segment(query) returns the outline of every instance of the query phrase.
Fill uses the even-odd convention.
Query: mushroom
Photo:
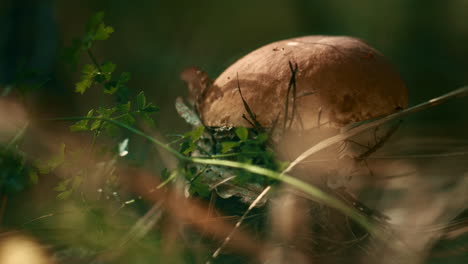
[[[199,111],[204,124],[208,126],[251,126],[242,116],[246,112],[238,88],[242,91],[243,96],[262,127],[271,127],[277,118],[283,120],[285,101],[291,76],[290,63],[297,65],[296,82],[296,100],[297,118],[293,127],[306,130],[320,126],[336,127],[389,114],[407,106],[407,90],[400,77],[383,55],[359,39],[341,36],[306,36],[271,43],[257,49],[238,60],[223,72],[210,87],[200,90],[199,101]],[[298,124],[301,119],[302,125]]]
[[[352,37],[340,36],[306,36],[274,42],[259,48],[241,58],[225,70],[211,85],[207,85],[207,75],[198,69],[192,68],[182,73],[182,77],[190,86],[190,97],[198,112],[204,125],[211,127],[251,127],[258,123],[262,128],[271,129],[278,127],[289,128],[274,144],[279,156],[288,159],[295,156],[311,144],[337,132],[342,127],[349,124],[390,114],[407,106],[407,90],[400,76],[382,54],[361,40]],[[307,247],[302,239],[297,239],[299,234],[308,232],[305,223],[311,222],[307,211],[317,211],[317,206],[311,210],[309,202],[299,197],[286,188],[286,192],[281,192],[272,206],[272,215],[273,240],[286,245],[285,251],[273,249],[266,258],[271,259],[288,259],[286,263],[308,263]],[[309,166],[304,166],[293,171],[293,175],[315,184],[331,166],[326,165],[325,171]],[[346,219],[335,214],[330,220],[333,227],[345,224]],[[343,238],[339,233],[330,232],[330,236],[338,240]],[[347,173],[351,170],[345,169],[341,173]],[[319,176],[312,179],[311,174]],[[331,152],[337,154],[337,148]]]
[[[345,36],[305,36],[270,43],[251,52],[232,64],[211,84],[204,72],[196,68],[189,68],[180,75],[188,83],[190,98],[195,105],[204,124],[210,127],[233,127],[240,126],[251,127],[253,123],[248,118],[247,104],[259,125],[265,128],[282,127],[288,122],[289,131],[299,131],[302,136],[295,135],[285,140],[274,140],[281,157],[287,160],[295,157],[309,146],[329,136],[337,133],[338,129],[348,124],[387,115],[406,107],[408,99],[406,87],[399,75],[382,54],[361,40]],[[292,95],[290,82],[293,72],[295,88]],[[287,108],[286,100],[291,107]]]

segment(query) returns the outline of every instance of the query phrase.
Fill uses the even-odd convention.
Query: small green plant
[[[91,63],[82,65],[81,78],[76,82],[75,92],[82,95],[91,88],[102,90],[102,96],[113,96],[115,104],[108,106],[100,106],[89,110],[84,118],[69,127],[71,132],[90,132],[93,138],[90,149],[86,151],[92,155],[99,153],[111,153],[111,158],[106,161],[111,163],[115,156],[125,157],[128,153],[123,154],[128,145],[130,135],[113,124],[103,120],[105,119],[118,121],[130,126],[135,125],[141,122],[150,127],[155,125],[152,115],[160,109],[147,100],[143,90],[131,98],[132,93],[127,84],[130,79],[130,73],[126,72],[116,73],[117,66],[109,61],[100,63],[94,54],[92,49],[97,41],[103,41],[108,39],[115,30],[103,22],[104,12],[99,12],[90,19],[86,27],[85,35],[81,38],[74,40],[72,46],[66,49],[65,58],[69,64],[76,66],[84,53]],[[78,168],[71,177],[64,180],[54,189],[59,192],[57,198],[62,199],[69,197],[72,192],[77,189],[90,172],[87,168],[65,164],[65,166]],[[96,151],[96,142],[99,137],[113,140],[115,147],[109,148],[101,145],[101,150]],[[69,150],[71,155],[64,163],[73,163],[73,160],[77,160],[77,155],[87,155],[81,150],[75,151],[73,157],[73,150]],[[116,176],[111,173],[110,177],[114,178],[111,182],[115,181]],[[124,150],[121,149],[124,144]]]

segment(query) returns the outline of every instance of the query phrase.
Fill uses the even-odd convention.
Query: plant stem
[[[100,66],[91,50],[89,49],[87,49],[87,53],[91,60],[98,70],[100,74],[102,72]]]
[[[282,181],[302,191],[310,196],[317,201],[339,210],[354,220],[370,232],[376,234],[377,231],[366,217],[360,214],[346,204],[312,185],[293,177],[254,165],[227,160],[223,160],[199,158],[188,157],[183,155],[166,144],[156,139],[137,129],[118,121],[106,118],[94,117],[67,117],[63,118],[47,119],[50,120],[59,120],[63,121],[78,120],[100,120],[111,123],[117,126],[124,128],[137,135],[139,135],[169,152],[181,160],[200,164],[220,166],[242,169],[246,171]]]

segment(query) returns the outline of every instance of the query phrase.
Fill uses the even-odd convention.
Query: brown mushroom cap
[[[292,72],[288,62],[299,65],[295,80],[297,85],[296,96],[297,114],[302,122],[304,130],[319,126],[338,127],[351,123],[389,114],[407,106],[407,90],[399,75],[392,67],[383,55],[362,41],[353,37],[317,36],[306,36],[271,43],[248,54],[227,68],[199,98],[199,110],[204,124],[208,126],[251,126],[242,116],[247,114],[238,89],[239,83],[243,96],[262,127],[271,127],[276,119],[282,120],[285,110],[285,101]],[[299,128],[299,118],[296,118],[292,128]]]

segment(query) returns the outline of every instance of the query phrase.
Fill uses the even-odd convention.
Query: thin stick
[[[234,176],[231,176],[222,180],[219,182],[213,185],[210,189],[211,190],[213,190],[223,184],[237,177],[238,176],[232,175]]]
[[[241,90],[239,78],[237,73],[237,83],[238,87],[237,87],[242,101],[245,109],[249,115],[249,116],[252,120],[247,119],[247,118],[243,113],[243,116],[242,117],[250,123],[255,129],[259,131],[263,129],[262,128],[261,124],[257,121],[256,116],[253,112],[244,98]]]
[[[414,159],[435,158],[444,158],[451,157],[464,156],[468,155],[468,152],[448,152],[444,153],[424,154],[412,154],[406,155],[386,156],[374,156],[370,159]]]
[[[290,60],[289,62],[289,66],[291,73],[291,77],[288,86],[288,88],[286,96],[285,107],[285,111],[283,123],[283,133],[285,132],[286,128],[290,129],[294,120],[294,116],[296,111],[296,74],[298,69],[298,65],[296,63],[293,67],[293,65]],[[293,96],[293,100],[292,113],[290,119],[289,116],[289,104],[291,89],[292,89]],[[287,124],[289,118],[289,127]]]
[[[291,73],[292,74],[291,77],[290,81],[289,86],[292,87],[292,96],[293,100],[292,111],[291,117],[289,121],[288,129],[290,129],[292,125],[295,118],[297,108],[296,101],[296,75],[298,68],[297,62],[293,68],[293,66],[291,62],[289,60],[289,65]],[[289,96],[289,92],[288,90],[288,94]],[[287,100],[289,99],[288,97]]]
[[[404,117],[408,115],[440,104],[454,98],[468,96],[468,86],[465,86],[439,97],[437,97],[428,101],[414,106],[393,114],[381,118],[376,120],[366,121],[355,124],[343,129],[341,133],[324,140],[313,146],[298,156],[282,173],[283,174],[288,172],[304,160],[310,156],[341,141],[348,139],[369,129],[377,127],[390,121]]]
[[[87,49],[87,53],[93,63],[96,67],[98,69],[99,73],[102,73],[102,71],[99,64],[96,59],[94,55],[90,49]]]
[[[317,121],[317,128],[320,129],[321,123],[322,107],[319,107]]]
[[[387,142],[390,137],[394,134],[399,127],[401,123],[402,122],[398,122],[398,124],[397,124],[390,129],[382,138],[377,141],[375,145],[370,148],[362,154],[357,157],[356,159],[359,160],[364,160],[374,153],[383,146],[385,142]]]
[[[289,112],[289,96],[291,88],[291,80],[290,83],[289,82],[288,87],[285,102],[285,111],[283,119],[283,129],[282,133],[284,133],[286,130],[287,123]]]

